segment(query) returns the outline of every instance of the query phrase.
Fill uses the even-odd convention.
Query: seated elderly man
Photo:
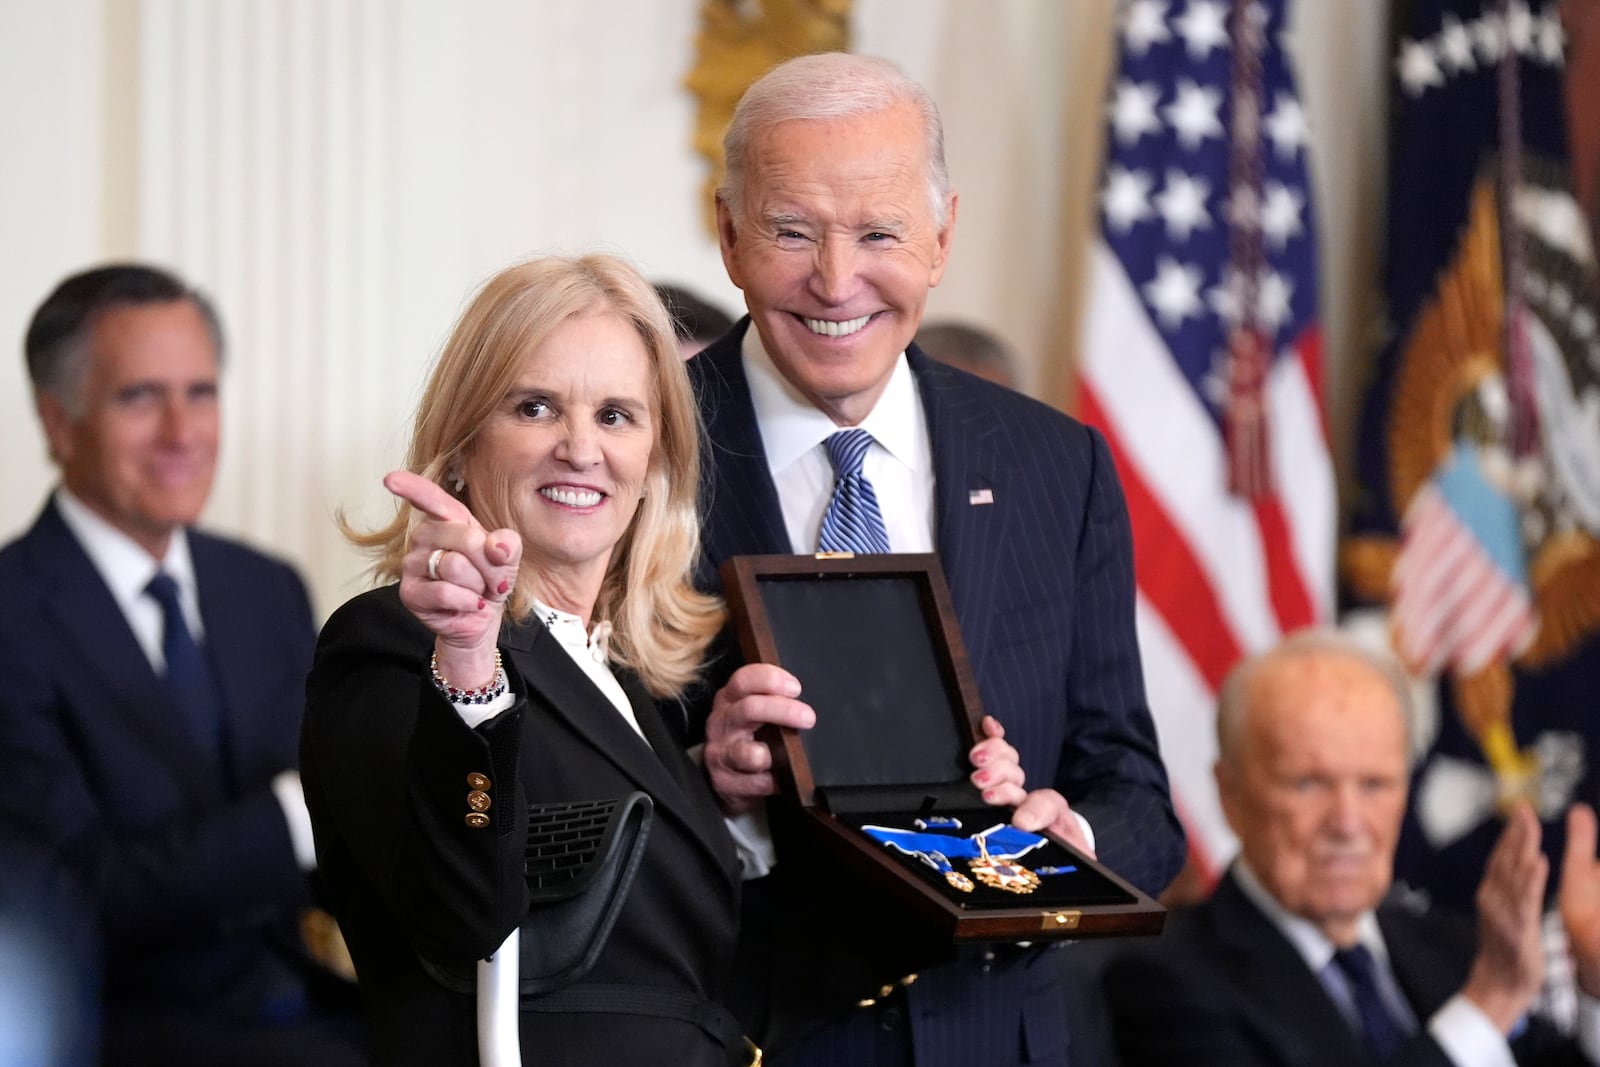
[[[1278,1067],[1384,1063],[1456,1065],[1591,1063],[1600,1047],[1600,1013],[1591,997],[1600,992],[1600,868],[1595,859],[1596,817],[1586,805],[1572,810],[1558,898],[1583,993],[1577,1046],[1528,1012],[1545,975],[1540,923],[1548,872],[1534,812],[1523,802],[1513,807],[1478,891],[1478,931],[1385,902],[1407,789],[1406,680],[1398,668],[1331,633],[1306,631],[1237,668],[1223,686],[1217,722],[1219,749],[1216,776],[1223,808],[1242,848],[1209,901],[1170,918],[1164,935],[1114,959],[1104,977],[1116,1041],[1126,1067],[1173,1064]]]

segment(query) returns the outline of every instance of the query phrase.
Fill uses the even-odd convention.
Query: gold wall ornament
[[[709,173],[703,185],[703,212],[709,234],[716,238],[715,194],[724,177],[722,138],[739,99],[751,84],[775,65],[800,55],[849,49],[849,18],[852,0],[704,0],[696,46],[696,64],[683,83],[699,100],[692,146],[709,163]]]

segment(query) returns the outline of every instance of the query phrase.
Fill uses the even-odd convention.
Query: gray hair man
[[[1406,798],[1408,681],[1397,665],[1332,632],[1304,631],[1237,667],[1221,688],[1216,780],[1225,814],[1241,845],[1239,854],[1208,901],[1170,917],[1162,938],[1108,965],[1104,986],[1124,1067],[1168,1064],[1330,1067],[1351,1062],[1444,1065],[1589,1063],[1547,1023],[1526,1015],[1544,979],[1541,913],[1548,871],[1537,818],[1524,801],[1513,807],[1479,886],[1477,929],[1386,901]],[[1583,998],[1580,1048],[1591,1058],[1600,1048],[1600,902],[1600,866],[1595,859],[1595,816],[1588,806],[1573,808],[1559,896]]]
[[[720,243],[728,276],[744,293],[749,316],[690,362],[709,436],[702,582],[715,590],[717,566],[735,554],[832,550],[940,553],[985,706],[1005,721],[985,728],[1015,746],[1028,783],[979,764],[970,777],[990,803],[1013,807],[1016,826],[1059,832],[1152,894],[1168,884],[1185,854],[1142,685],[1134,626],[1130,535],[1123,499],[1105,443],[1096,432],[1032,400],[931,360],[914,345],[930,289],[941,282],[950,254],[959,201],[947,177],[938,112],[926,91],[885,60],[832,53],[794,59],[767,73],[742,98],[726,138],[728,173],[718,203]],[[830,879],[830,867],[783,835],[784,806],[764,804],[774,789],[770,752],[755,734],[764,723],[806,729],[829,709],[810,707],[792,674],[729,656],[713,664],[715,696],[697,709],[705,730],[704,764],[727,812],[775,819],[776,864],[769,875],[746,882],[746,1021],[784,1064],[1067,1063],[1055,968],[1039,947],[951,950],[894,939]]]

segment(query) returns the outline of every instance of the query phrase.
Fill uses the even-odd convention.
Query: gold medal
[[[1040,877],[1029,869],[1008,860],[983,857],[969,862],[974,877],[985,885],[1017,894],[1027,894],[1033,892],[1040,884]]]
[[[1040,877],[1033,871],[1015,862],[1009,857],[993,857],[989,855],[985,834],[975,835],[982,855],[978,858],[970,860],[969,865],[973,875],[978,881],[990,887],[1017,894],[1027,894],[1033,892],[1041,883]]]

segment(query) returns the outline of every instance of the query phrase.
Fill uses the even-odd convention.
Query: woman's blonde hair
[[[625,260],[596,253],[580,258],[547,257],[527,261],[501,271],[482,286],[458,321],[438,359],[418,408],[406,468],[439,484],[463,501],[486,530],[516,526],[510,485],[452,488],[482,426],[516,383],[524,357],[571,317],[597,311],[616,315],[635,329],[649,355],[654,392],[656,433],[638,512],[614,550],[592,616],[611,623],[610,658],[636,672],[651,693],[665,697],[679,692],[696,676],[705,647],[724,621],[721,600],[695,591],[690,581],[700,548],[697,500],[701,438],[698,413],[668,315],[651,286]],[[373,572],[380,581],[397,581],[411,532],[422,515],[402,500],[394,520],[377,530],[359,532],[340,519],[346,537],[376,557]],[[530,565],[525,559],[507,603],[507,617],[524,622],[533,614],[534,581]]]

